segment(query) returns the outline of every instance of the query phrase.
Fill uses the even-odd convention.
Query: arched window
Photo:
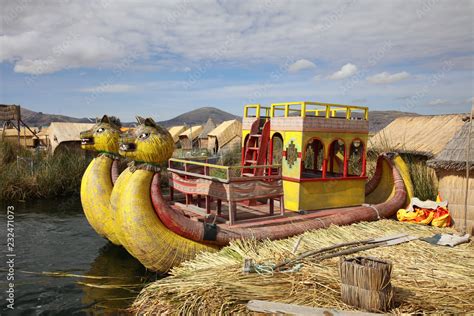
[[[272,154],[271,160],[271,164],[277,165],[281,165],[282,164],[283,144],[283,140],[282,136],[278,133],[275,133],[272,138],[272,145],[271,156]]]
[[[356,139],[352,141],[349,154],[348,167],[348,176],[365,176],[365,145],[360,139]]]
[[[302,178],[322,178],[323,174],[324,150],[324,144],[318,139],[311,139],[307,144],[305,148],[303,165]]]
[[[327,178],[336,178],[344,176],[345,166],[345,156],[346,152],[345,145],[344,141],[340,139],[337,139],[330,144],[329,150],[328,163],[326,175]]]

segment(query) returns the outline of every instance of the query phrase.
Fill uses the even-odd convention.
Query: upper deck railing
[[[292,102],[274,103],[269,107],[262,106],[259,104],[250,104],[245,106],[244,111],[244,117],[258,117],[256,118],[269,117],[320,117],[329,119],[332,118],[344,118],[348,120],[354,119],[367,120],[369,119],[369,112],[368,107],[349,105],[335,104],[315,102],[300,101],[302,102]],[[261,114],[264,110],[264,115]]]

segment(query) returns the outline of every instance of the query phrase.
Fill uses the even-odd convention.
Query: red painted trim
[[[368,179],[367,177],[355,177],[357,176],[351,177],[331,178],[306,178],[300,179],[289,177],[284,177],[283,175],[282,179],[285,181],[295,182],[299,183],[304,182],[322,182],[335,181],[354,180],[364,180],[364,181]]]
[[[297,154],[297,158],[302,158],[302,152],[298,152]],[[282,153],[282,157],[286,157],[287,155],[286,151],[283,151]]]

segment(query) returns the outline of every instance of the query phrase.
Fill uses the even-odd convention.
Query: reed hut
[[[463,126],[446,145],[444,148],[435,158],[428,161],[428,165],[435,169],[439,183],[439,190],[441,197],[449,202],[449,209],[455,222],[455,227],[459,229],[463,228],[466,221],[466,229],[468,233],[474,234],[474,135],[471,134],[470,141],[468,145],[468,136],[470,132],[470,122],[463,124]],[[468,148],[470,148],[469,159],[470,172],[469,181],[467,213],[465,218],[465,204],[467,181],[466,182],[467,154]]]
[[[203,149],[207,149],[208,147],[208,133],[215,129],[216,127],[216,125],[211,118],[209,118],[198,137],[198,142],[199,148]]]
[[[208,133],[208,151],[215,154],[229,150],[241,145],[242,125],[239,120],[228,120],[230,121],[225,121],[215,128],[215,129]]]
[[[204,126],[200,125],[196,125],[189,128],[180,134],[179,135],[179,142],[182,149],[186,150],[190,150],[197,147],[198,145],[198,137],[202,131]]]
[[[0,140],[11,143],[18,144],[18,143],[22,146],[28,148],[34,148],[38,146],[40,142],[39,137],[34,134],[38,132],[38,128],[34,127],[29,127],[21,126],[19,132],[15,127],[9,128],[4,128],[0,130]]]
[[[78,123],[56,122],[52,122],[48,128],[48,146],[53,154],[58,150],[69,149],[80,149],[81,140],[80,137],[80,132],[90,129],[95,124],[89,123]]]
[[[462,119],[463,115],[454,115],[419,116],[415,117],[401,117],[396,119],[390,124],[372,137],[369,142],[369,149],[380,152],[385,151],[393,151],[418,157],[426,160],[432,158],[437,155],[444,149],[447,144],[462,127],[463,125]]]
[[[187,128],[183,125],[178,125],[180,126],[174,126],[168,129],[173,139],[175,144],[179,141],[179,135],[185,131],[186,131]]]

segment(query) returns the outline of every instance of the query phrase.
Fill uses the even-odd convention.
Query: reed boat
[[[215,251],[236,239],[280,239],[332,225],[346,225],[362,221],[371,221],[394,216],[398,210],[408,204],[413,194],[413,190],[408,169],[401,157],[389,153],[378,156],[374,177],[368,181],[367,172],[368,108],[364,107],[313,102],[286,102],[265,107],[258,104],[245,106],[242,125],[241,164],[237,166],[225,166],[205,161],[170,158],[173,151],[173,140],[170,134],[151,119],[138,119],[139,126],[120,140],[119,154],[132,160],[134,164],[119,176],[110,198],[115,220],[115,234],[123,246],[149,269],[163,272],[203,251]],[[169,194],[164,194],[160,185],[162,174],[159,164],[167,163],[169,178]]]

